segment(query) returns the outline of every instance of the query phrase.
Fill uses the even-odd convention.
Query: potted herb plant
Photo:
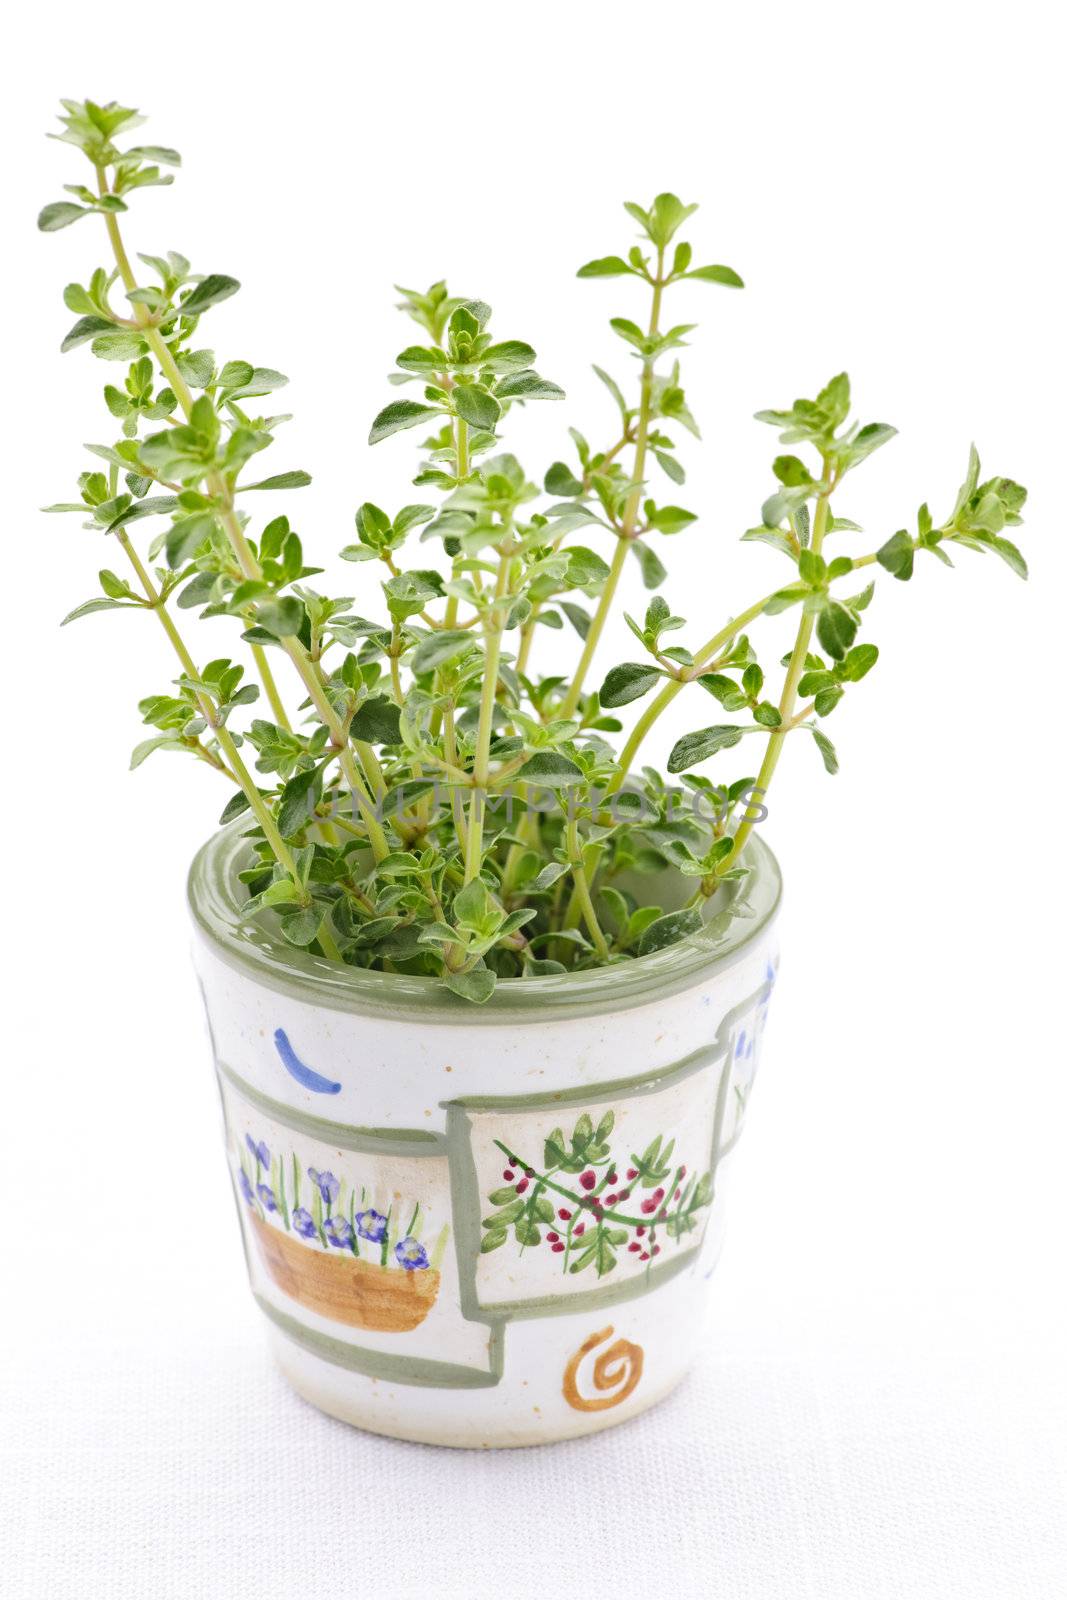
[[[779,868],[757,830],[787,740],[838,766],[824,722],[878,663],[864,630],[877,576],[909,581],[917,557],[991,552],[1024,577],[1025,562],[1005,530],[1020,522],[1026,492],[1007,477],[983,478],[974,452],[951,510],[867,542],[853,520],[852,474],[895,430],[852,421],[849,377],[839,373],[809,398],[758,414],[779,438],[758,520],[742,537],[771,545],[783,558],[781,583],[730,614],[687,622],[665,598],[664,543],[697,520],[683,505],[682,439],[699,439],[677,362],[692,326],[671,319],[703,286],[742,287],[731,268],[703,263],[682,234],[695,209],[668,193],[627,209],[639,242],[581,267],[580,279],[634,277],[648,290],[645,321],[613,318],[628,381],[598,369],[608,400],[595,442],[571,428],[568,448],[535,480],[503,445],[530,403],[563,400],[526,343],[494,328],[484,300],[401,289],[401,308],[417,327],[390,377],[400,391],[372,421],[370,444],[416,430],[415,496],[400,508],[363,502],[344,550],[361,598],[326,591],[291,518],[306,471],[260,462],[287,418],[271,412],[285,376],[208,344],[237,282],[171,253],[130,256],[126,216],[138,188],[170,182],[176,151],[130,141],[141,117],[117,104],[64,101],[61,138],[88,158],[89,172],[39,218],[47,232],[93,217],[104,260],[63,292],[76,321],[62,342],[108,362],[99,435],[67,510],[112,541],[99,592],[65,620],[123,609],[167,634],[175,675],[139,702],[147,732],[131,761],[173,752],[212,768],[225,795],[220,828],[193,862],[189,892],[250,1277],[283,1369],[300,1392],[332,1414],[399,1437],[468,1445],[534,1443],[588,1431],[635,1414],[679,1381],[699,1337],[701,1296],[721,1239],[723,1183],[742,1127],[775,971]],[[695,727],[675,742],[663,774],[647,763],[659,716],[687,691]],[[625,579],[631,593],[632,660],[605,663],[600,640]],[[782,611],[796,618],[781,666],[758,656],[754,626]],[[228,617],[231,655],[209,655],[191,622]],[[568,631],[577,661],[560,670]]]

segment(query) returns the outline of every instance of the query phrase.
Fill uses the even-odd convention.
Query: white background
[[[854,6],[420,5],[32,9],[5,83],[5,533],[7,1002],[4,1098],[0,1587],[19,1600],[377,1595],[633,1595],[1046,1600],[1067,1588],[1063,1236],[1061,674],[1055,652],[1063,585],[1061,55],[1037,4]],[[209,775],[166,757],[127,777],[139,696],[164,689],[174,670],[148,618],[102,616],[56,630],[113,557],[71,520],[40,518],[38,505],[72,496],[82,441],[113,437],[98,398],[103,372],[84,350],[61,358],[62,285],[104,259],[97,223],[38,236],[34,212],[82,176],[78,154],[42,139],[58,95],[121,98],[152,113],[143,137],[184,151],[177,185],[135,198],[130,241],[242,279],[242,295],[209,315],[218,350],[288,371],[294,421],[270,463],[311,469],[315,485],[287,505],[315,557],[348,543],[357,502],[402,503],[412,458],[405,439],[365,446],[392,355],[408,339],[390,285],[437,278],[494,303],[498,336],[528,338],[570,401],[517,416],[507,438],[537,474],[561,451],[567,421],[603,440],[614,419],[589,363],[627,366],[606,319],[643,310],[639,285],[576,282],[577,264],[632,242],[622,202],[670,188],[702,205],[690,228],[698,260],[728,261],[747,278],[743,295],[696,284],[673,293],[672,319],[700,322],[685,372],[704,442],[685,448],[698,527],[668,547],[668,596],[701,636],[777,579],[780,557],[737,541],[768,491],[773,434],[750,419],[849,368],[860,415],[897,424],[901,436],[852,479],[841,505],[880,542],[929,498],[936,517],[950,509],[973,436],[989,468],[1029,484],[1027,586],[992,559],[962,553],[955,573],[927,561],[907,588],[883,577],[869,621],[883,660],[831,721],[843,771],[828,780],[809,745],[787,750],[767,829],[788,876],[781,971],[702,1366],[672,1401],[624,1431],[527,1455],[447,1455],[355,1434],[293,1400],[270,1368],[243,1276],[183,910],[183,870],[222,804]],[[712,719],[683,699],[670,735]],[[224,624],[208,624],[202,654],[225,652]]]

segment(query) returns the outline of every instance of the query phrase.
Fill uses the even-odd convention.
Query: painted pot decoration
[[[457,1000],[431,980],[340,968],[292,947],[241,917],[239,871],[243,848],[239,823],[218,833],[197,856],[190,879],[196,949],[221,1091],[228,1150],[252,1291],[263,1312],[277,1361],[297,1392],[335,1417],[400,1438],[471,1447],[542,1443],[610,1426],[656,1403],[682,1379],[702,1341],[706,1291],[721,1245],[725,1182],[744,1119],[777,962],[774,923],[780,896],[778,866],[761,840],[749,843],[749,875],[703,935],[639,960],[563,976],[503,982],[484,1008]]]

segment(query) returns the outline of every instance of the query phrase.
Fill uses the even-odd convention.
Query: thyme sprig
[[[975,451],[951,513],[938,524],[924,504],[914,525],[849,555],[860,528],[836,510],[843,483],[895,430],[852,420],[849,378],[842,372],[810,398],[760,414],[798,454],[777,454],[759,522],[742,535],[773,546],[790,567],[785,582],[683,646],[677,636],[690,625],[663,598],[662,544],[697,520],[674,496],[686,484],[679,437],[701,438],[681,381],[680,356],[696,324],[673,321],[675,299],[703,283],[741,288],[732,268],[698,264],[681,231],[697,208],[663,192],[647,207],[627,204],[639,242],[582,266],[580,279],[635,277],[649,293],[645,320],[613,317],[611,327],[635,365],[630,383],[595,367],[617,415],[597,443],[571,428],[572,453],[533,482],[500,437],[528,403],[564,399],[524,339],[497,337],[486,302],[450,294],[445,282],[398,292],[418,340],[399,351],[391,383],[415,391],[385,403],[370,427],[370,444],[418,429],[417,499],[394,509],[363,501],[341,558],[376,573],[364,600],[320,591],[288,512],[260,517],[258,495],[294,492],[311,481],[303,468],[262,469],[287,416],[268,412],[286,376],[245,358],[222,358],[205,342],[204,323],[240,286],[230,275],[198,272],[178,252],[129,256],[124,228],[137,189],[171,183],[181,157],[168,147],[126,143],[143,118],[116,103],[63,101],[61,138],[87,158],[92,176],[39,214],[45,232],[98,217],[108,257],[63,294],[76,319],[60,348],[87,348],[119,373],[102,391],[104,433],[72,499],[47,509],[76,512],[117,546],[127,572],[101,569],[98,592],[65,620],[105,611],[154,612],[175,656],[175,677],[139,703],[149,734],[133,750],[133,767],[160,751],[183,753],[220,774],[232,791],[221,818],[247,821],[247,915],[270,918],[290,943],[353,966],[435,976],[464,998],[485,1001],[499,977],[540,976],[640,957],[744,911],[745,849],[790,734],[809,733],[831,773],[838,757],[821,724],[878,662],[878,647],[858,638],[874,589],[854,576],[870,566],[906,582],[921,552],[951,564],[950,546],[997,554],[1022,577],[1026,563],[1004,531],[1020,522],[1026,491],[1005,476],[983,479]],[[719,719],[676,740],[664,775],[636,762],[664,710],[693,683],[718,703]],[[642,615],[625,615],[640,654],[595,677],[605,626],[626,575],[635,571],[651,595]],[[747,632],[760,618],[794,608],[799,622],[776,689]],[[232,655],[202,659],[184,625],[189,611],[237,625]],[[570,678],[533,665],[546,629],[578,634],[578,661]],[[692,881],[680,910],[649,903],[666,868]],[[721,774],[721,753],[742,744],[754,754],[755,776]],[[648,698],[617,752],[607,736],[625,732],[616,710]],[[715,759],[715,780],[692,770]]]

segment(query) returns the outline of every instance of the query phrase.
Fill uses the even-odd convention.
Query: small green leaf
[[[536,358],[536,353],[532,347],[523,341],[511,340],[494,344],[488,347],[478,359],[482,366],[490,368],[495,372],[502,373],[527,369]]]
[[[830,600],[818,613],[816,628],[818,639],[829,655],[839,660],[843,658],[854,640],[857,630],[857,621],[850,611],[834,600]]]
[[[744,287],[743,280],[733,269],[723,265],[708,265],[684,273],[686,278],[717,283],[721,285],[739,288]]]
[[[827,736],[819,728],[812,728],[812,734],[823,760],[826,771],[831,775],[836,774],[840,768],[834,746]]]
[[[283,837],[289,837],[300,829],[313,815],[322,793],[322,768],[316,767],[298,773],[288,780],[281,792],[276,818],[278,827]]]
[[[604,583],[610,577],[610,567],[594,550],[581,546],[571,546],[568,553],[567,581],[575,587],[588,588]]]
[[[567,757],[558,751],[538,751],[533,754],[521,770],[522,781],[531,780],[550,788],[564,786],[581,781],[584,775],[581,769]]]
[[[457,385],[452,392],[452,403],[457,415],[473,427],[492,433],[501,415],[501,407],[494,395],[481,385]]]
[[[735,746],[742,739],[742,730],[734,725],[714,725],[714,726],[685,735],[676,742],[668,760],[668,771],[673,774],[685,771],[722,750]]]
[[[131,754],[129,770],[136,770],[155,750],[166,748],[179,750],[183,748],[182,741],[171,734],[164,734],[144,740],[137,745]]]
[[[38,216],[37,225],[40,230],[48,232],[57,231],[72,224],[84,216],[90,214],[88,209],[70,202],[55,202],[44,207]]]
[[[113,324],[103,317],[94,314],[81,317],[70,330],[63,340],[60,346],[61,353],[65,353],[81,344],[97,337],[101,334],[113,331]]]
[[[628,409],[623,394],[615,380],[599,366],[593,365],[593,371],[605,386],[615,401],[623,418],[627,417]]]
[[[401,743],[400,724],[400,709],[384,695],[368,699],[357,711],[351,724],[350,733],[352,739],[363,743],[391,745]]]
[[[668,913],[658,917],[646,927],[637,944],[636,951],[639,956],[647,955],[676,943],[701,931],[703,924],[700,908],[692,907]]]
[[[1028,569],[1026,561],[1016,546],[1004,536],[990,535],[985,542],[988,547],[995,551],[1018,576],[1024,579],[1028,578]]]
[[[496,973],[484,967],[480,967],[464,973],[446,973],[444,979],[446,986],[455,993],[463,998],[476,1004],[484,1004],[493,994],[496,984]],[[482,1250],[496,1246],[489,1246],[483,1241]]]
[[[238,486],[240,492],[249,492],[255,490],[280,490],[307,487],[312,481],[311,475],[300,468],[281,473],[251,484],[242,484]]]
[[[173,570],[179,570],[191,558],[202,543],[210,537],[216,525],[214,514],[210,512],[198,512],[173,522],[166,535],[165,548],[167,563]]]
[[[500,400],[508,399],[531,400],[537,399],[558,400],[565,398],[563,389],[531,370],[508,375],[499,380],[495,388],[495,394]]]
[[[72,621],[97,612],[113,609],[123,609],[140,608],[135,606],[133,602],[124,602],[108,598],[97,597],[82,604],[75,608],[63,618],[61,626],[65,626]]]
[[[579,269],[576,275],[580,278],[611,277],[634,274],[636,270],[624,260],[617,256],[607,256],[589,261]]]
[[[544,486],[547,493],[555,496],[570,497],[580,495],[583,491],[583,485],[563,462],[556,462],[547,471],[544,481]]]
[[[877,551],[876,558],[879,564],[894,577],[902,581],[906,581],[911,578],[914,568],[914,542],[906,530],[899,530]]]
[[[441,630],[431,634],[417,646],[412,659],[412,670],[417,676],[426,673],[474,648],[474,641],[470,632],[462,630]]]
[[[661,672],[652,665],[638,663],[624,663],[609,670],[600,692],[601,706],[612,708],[624,705],[643,696],[656,686],[662,676]]]
[[[439,414],[442,408],[406,400],[390,403],[380,411],[372,423],[368,443],[373,444],[399,431],[419,425],[431,417]]]
[[[644,587],[649,590],[655,590],[666,580],[667,570],[652,547],[641,539],[636,539],[630,542],[629,548],[640,566]]]
[[[239,281],[226,275],[213,274],[205,277],[193,288],[191,292],[179,305],[179,310],[182,316],[198,316],[212,306],[236,293],[240,287]]]
[[[123,152],[123,160],[134,159],[178,167],[182,165],[180,153],[172,148],[154,145],[133,147]]]
[[[878,647],[867,642],[850,649],[840,665],[839,672],[848,682],[858,682],[868,673],[878,660],[879,652]]]
[[[259,606],[256,616],[256,623],[273,637],[281,639],[297,635],[302,627],[305,616],[305,610],[301,601],[291,595],[265,602]]]

